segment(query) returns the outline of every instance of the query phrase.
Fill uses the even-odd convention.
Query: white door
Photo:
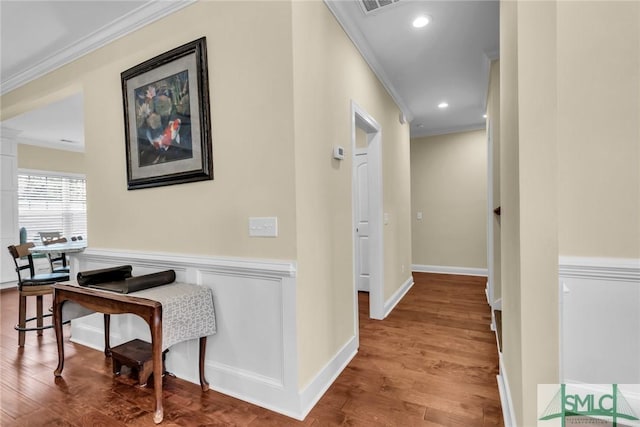
[[[357,194],[355,200],[356,230],[356,257],[356,267],[357,287],[359,291],[365,291],[369,292],[370,288],[369,284],[370,278],[369,233],[369,204],[367,151],[357,152],[355,157],[356,179],[356,190]]]

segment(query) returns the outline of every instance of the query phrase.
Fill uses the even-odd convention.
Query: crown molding
[[[473,124],[461,126],[442,129],[428,130],[421,132],[411,130],[411,139],[442,135],[454,133],[459,133],[486,129],[486,122]]]
[[[56,69],[73,61],[130,33],[196,2],[198,0],[189,0],[169,1],[151,0],[127,14],[113,21],[81,39],[53,53],[25,71],[8,77],[0,83],[0,94],[5,94]]]
[[[0,126],[0,138],[3,140],[14,140],[23,132],[20,130],[4,126]]]
[[[35,146],[52,149],[77,152],[85,152],[85,147],[84,142],[74,143],[67,143],[59,141],[42,140],[33,138],[25,138],[17,137],[15,141],[21,144]]]
[[[378,79],[384,87],[409,122],[413,121],[414,115],[408,106],[393,87],[391,81],[378,61],[367,40],[349,16],[343,9],[345,2],[338,0],[323,0],[326,5],[344,31]]]

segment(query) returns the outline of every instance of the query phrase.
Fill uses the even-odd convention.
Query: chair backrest
[[[29,242],[24,244],[18,245],[12,245],[8,247],[9,252],[13,258],[16,269],[15,270],[18,276],[18,281],[21,285],[23,279],[20,273],[22,270],[29,269],[30,277],[34,277],[35,273],[32,255],[28,249],[35,246],[33,242]],[[23,265],[19,264],[19,260],[24,257],[27,257],[28,263]]]
[[[40,238],[43,244],[47,244],[47,242],[53,240],[61,238],[61,233],[59,232],[39,232]]]

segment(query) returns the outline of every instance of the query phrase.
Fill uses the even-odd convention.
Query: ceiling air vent
[[[367,14],[371,13],[380,9],[394,4],[399,2],[401,0],[361,0],[360,2],[366,15]]]

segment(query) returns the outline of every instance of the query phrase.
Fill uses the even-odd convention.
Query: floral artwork
[[[213,179],[213,169],[206,42],[206,38],[200,38],[135,66],[121,73],[124,110],[126,159],[127,163],[127,188],[131,190]]]
[[[188,72],[186,70],[162,80],[135,89],[136,111],[136,122],[138,138],[138,161],[140,167],[166,162],[184,159],[192,157],[190,112],[189,103],[189,89]]]

